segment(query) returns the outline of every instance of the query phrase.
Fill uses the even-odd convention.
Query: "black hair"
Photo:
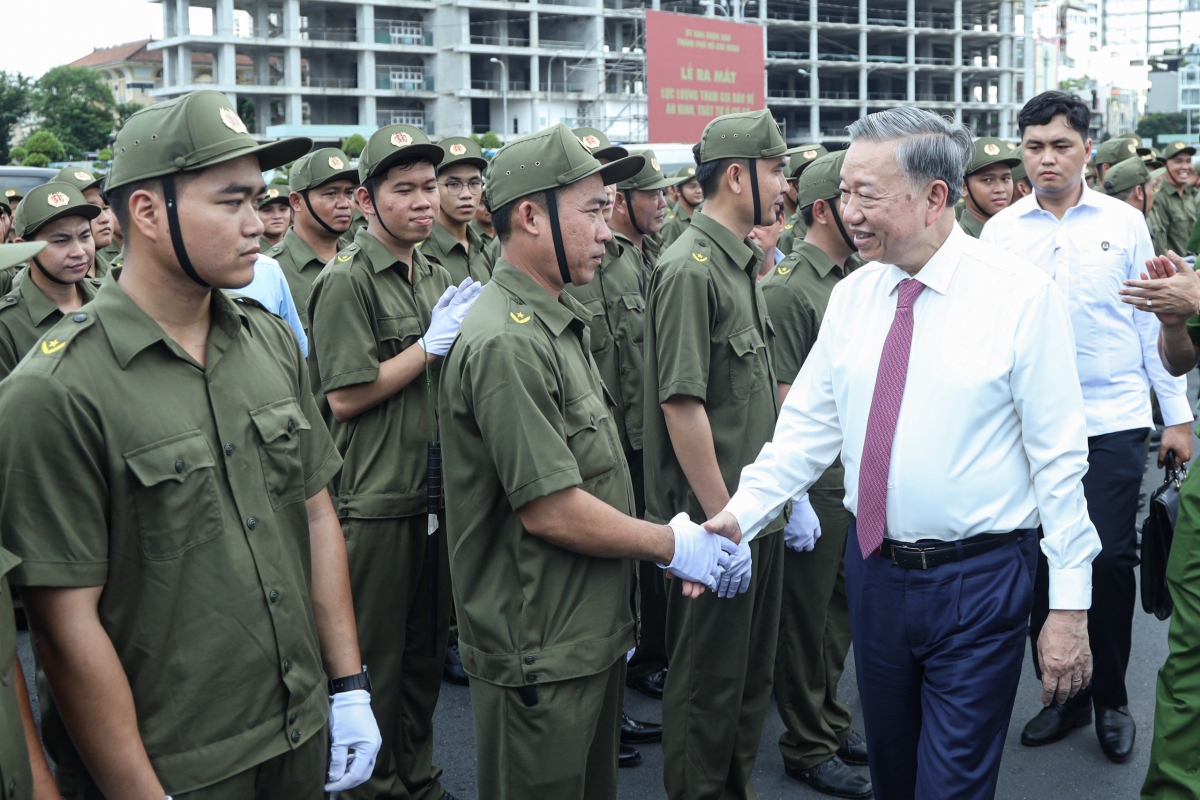
[[[1026,128],[1032,125],[1048,125],[1054,117],[1061,115],[1065,117],[1069,126],[1080,135],[1083,141],[1088,140],[1091,117],[1091,110],[1085,101],[1077,96],[1059,91],[1046,91],[1029,100],[1020,111],[1018,119],[1019,130],[1022,137]]]
[[[814,205],[810,205],[805,207],[800,210],[800,215],[806,227],[811,227],[813,224],[813,210]]]
[[[527,200],[545,211],[549,209],[546,199],[545,192],[538,192],[514,199],[500,208],[494,209],[488,204],[488,209],[492,216],[492,225],[498,240],[502,243],[507,242],[512,232],[512,217],[520,201]]]
[[[162,196],[162,178],[151,178],[134,182],[110,189],[104,188],[104,195],[123,235],[127,236],[130,229],[130,212],[128,202],[133,193],[144,190]],[[177,196],[182,194],[183,189],[192,177],[200,173],[198,171],[173,174]]]
[[[717,194],[722,177],[730,165],[735,162],[741,163],[748,167],[750,160],[742,158],[724,158],[700,164],[700,143],[696,143],[692,149],[694,159],[697,165],[694,178],[699,182],[704,198],[710,198]]]

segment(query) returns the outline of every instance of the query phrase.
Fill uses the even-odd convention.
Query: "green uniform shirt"
[[[28,266],[14,278],[10,291],[0,298],[0,380],[7,376],[27,352],[36,344],[43,334],[63,318],[62,312],[40,289],[30,276]],[[86,303],[95,297],[98,284],[86,278],[78,283]]]
[[[28,266],[28,262],[24,262],[7,268],[0,269],[0,292],[5,293],[10,292],[14,281],[17,275]]]
[[[17,685],[14,665],[16,657],[16,631],[12,595],[6,576],[20,561],[15,555],[0,547],[0,800],[27,800],[32,797],[32,779],[30,763],[18,701],[17,692],[26,692],[26,685]]]
[[[593,315],[588,325],[591,351],[605,386],[615,401],[613,416],[624,451],[642,450],[643,364],[644,311],[644,286],[649,273],[643,253],[627,238],[616,231],[606,246],[605,257],[591,282],[584,286],[567,286],[565,292],[581,303]]]
[[[779,408],[775,374],[767,343],[770,337],[769,312],[756,276],[765,254],[749,239],[739,240],[730,230],[702,214],[697,214],[684,234],[663,255],[650,283],[646,326],[644,438],[647,519],[664,523],[683,510],[694,520],[707,519],[675,455],[660,404],[679,394],[703,400],[710,421],[717,460],[730,496],[736,491],[742,468],[753,461],[772,435]],[[782,516],[763,531],[769,533],[782,528]]]
[[[576,486],[629,515],[634,513],[633,490],[606,394],[588,344],[589,313],[565,292],[556,300],[524,273],[501,261],[463,324],[458,338],[446,359],[441,390],[444,453],[450,558],[463,664],[468,674],[490,683],[515,687],[592,675],[609,668],[634,645],[634,622],[630,604],[634,571],[630,561],[589,557],[563,549],[525,531],[517,511],[528,502]]]
[[[311,324],[308,311],[308,303],[311,287],[325,265],[325,261],[290,227],[281,242],[264,253],[278,262],[287,281],[290,293],[306,332],[310,329]]]
[[[673,210],[669,211],[659,234],[659,239],[664,252],[674,243],[689,226],[692,220],[692,214],[685,209],[684,203],[680,202],[675,205]]]
[[[452,283],[457,286],[468,277],[481,283],[486,283],[491,277],[491,265],[487,263],[484,253],[486,242],[468,226],[467,231],[470,252],[439,222],[434,225],[432,235],[419,246],[422,255],[438,263],[449,273]]]
[[[984,223],[980,221],[967,209],[958,220],[959,227],[969,235],[976,239],[980,238]]]
[[[96,253],[97,257],[103,259],[106,265],[111,265],[118,257],[123,255],[123,246],[114,236],[110,243]]]
[[[784,229],[781,233],[777,242],[777,248],[786,255],[791,253],[795,245],[803,239],[807,231],[807,227],[798,209],[785,223]]]
[[[320,396],[335,389],[375,381],[381,364],[416,343],[429,326],[431,310],[451,282],[447,272],[414,250],[414,283],[410,284],[407,267],[365,228],[355,235],[354,243],[332,259],[313,285],[309,304],[312,333],[310,347],[314,392]],[[329,413],[326,420],[345,463],[331,485],[335,506],[342,518],[381,519],[408,517],[426,512],[427,443],[432,435],[429,416],[436,399],[440,359],[430,366],[431,388],[421,376],[392,397],[346,422],[340,422]]]
[[[484,264],[489,274],[493,274],[496,264],[500,259],[501,243],[498,237],[494,237],[491,241],[487,243],[483,249]]]
[[[799,239],[790,255],[762,281],[761,286],[775,333],[769,343],[778,382],[792,385],[816,342],[832,291],[845,274],[820,247]],[[844,489],[844,471],[839,457],[816,482],[816,488]],[[851,271],[857,264],[853,256],[848,261]]]
[[[309,391],[306,365],[288,325],[253,302],[212,292],[212,321],[203,369],[114,283],[104,283],[94,300],[51,330],[0,386],[0,475],[0,526],[5,542],[23,561],[12,574],[16,586],[104,587],[98,614],[129,679],[142,741],[167,793],[175,795],[206,786],[295,749],[324,727],[328,713],[326,682],[312,611],[309,530],[305,500],[324,489],[341,463]]]
[[[1162,256],[1168,248],[1181,255],[1186,254],[1188,241],[1197,220],[1197,203],[1200,196],[1195,189],[1189,186],[1184,189],[1182,194],[1165,179],[1157,194],[1150,214],[1152,232],[1156,225],[1161,232],[1162,243],[1165,249],[1155,252]]]
[[[491,242],[495,238],[493,234],[487,233],[474,218],[468,223],[468,227],[476,233],[483,241],[485,245]]]

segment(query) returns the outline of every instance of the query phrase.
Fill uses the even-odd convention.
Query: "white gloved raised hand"
[[[331,696],[330,725],[330,740],[331,744],[328,781],[324,788],[326,792],[344,791],[364,783],[372,774],[381,744],[381,737],[376,720],[370,706],[370,695],[366,690],[356,689]]]
[[[467,277],[458,287],[450,286],[443,294],[431,311],[431,321],[425,334],[418,342],[426,353],[436,356],[444,356],[450,348],[466,315],[469,311],[482,288],[482,284]]]
[[[747,591],[751,583],[752,565],[752,558],[749,543],[738,544],[736,551],[731,558],[728,566],[720,577],[717,590],[717,597],[725,599],[732,598]]]
[[[670,565],[658,565],[668,570],[677,577],[702,584],[715,592],[722,571],[729,565],[731,556],[737,549],[737,545],[727,538],[709,532],[691,521],[687,513],[679,513],[668,524],[675,536],[674,554]]]
[[[797,551],[812,551],[821,535],[820,523],[812,507],[807,494],[796,500],[792,500],[791,515],[783,533],[786,545],[790,548]]]

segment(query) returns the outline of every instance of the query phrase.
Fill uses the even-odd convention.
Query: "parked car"
[[[0,192],[11,187],[17,187],[26,193],[33,188],[50,180],[57,174],[58,170],[48,168],[15,166],[0,166]]]

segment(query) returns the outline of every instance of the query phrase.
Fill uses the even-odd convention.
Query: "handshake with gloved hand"
[[[427,354],[439,357],[445,356],[457,335],[463,321],[484,286],[480,283],[467,277],[459,286],[449,286],[432,309],[430,322],[425,335],[417,342]]]
[[[675,534],[675,552],[670,564],[660,566],[684,581],[683,592],[689,596],[695,597],[702,593],[697,584],[716,592],[718,597],[724,599],[732,598],[747,591],[751,583],[752,559],[749,542],[742,542],[740,525],[731,513],[722,511],[702,526],[692,522],[686,513],[677,514],[668,525]],[[820,524],[806,494],[793,502],[789,521],[783,532],[786,546],[797,551],[811,552],[821,535]]]

